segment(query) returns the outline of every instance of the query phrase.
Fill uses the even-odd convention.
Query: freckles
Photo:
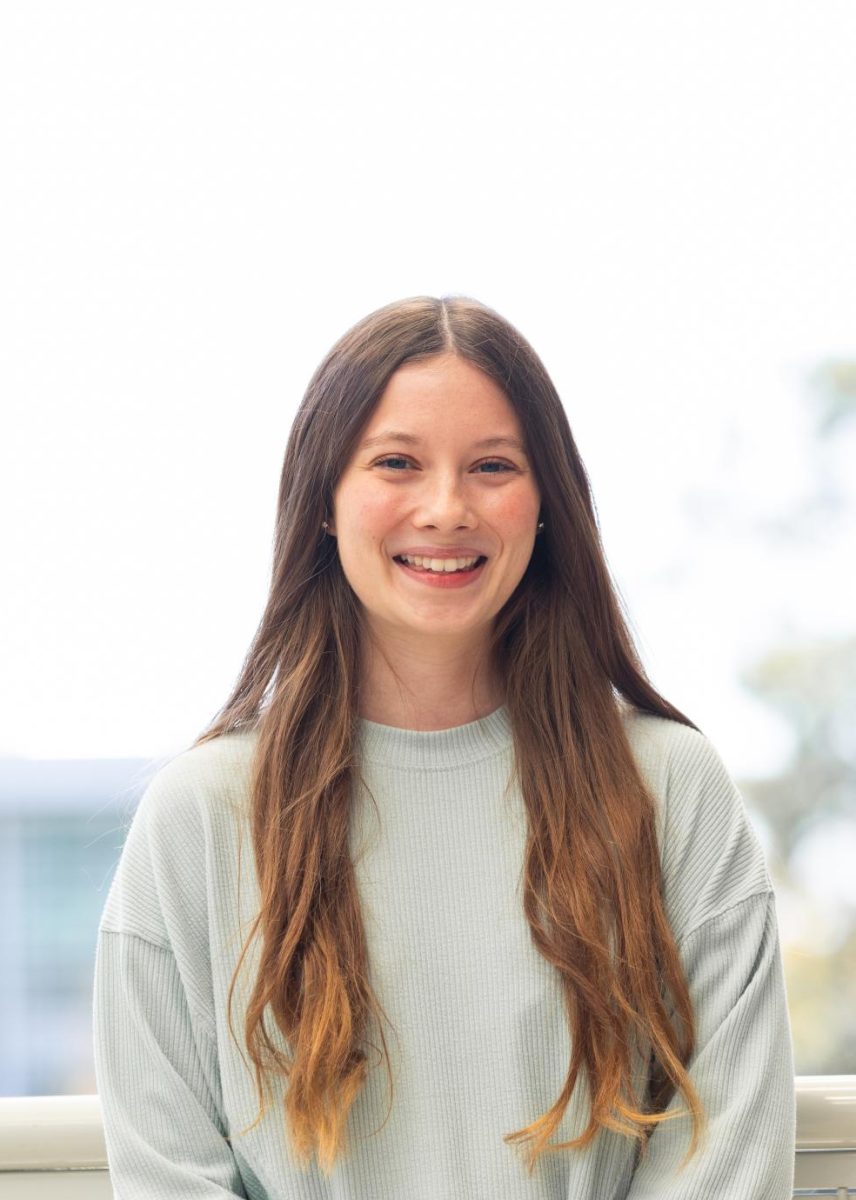
[[[514,495],[509,488],[506,494],[496,496],[496,504],[492,510],[492,519],[507,527],[526,529],[537,514],[539,505],[537,497],[518,492]]]
[[[352,509],[358,523],[364,530],[373,529],[382,530],[383,526],[395,520],[395,505],[390,499],[374,495],[368,494],[357,497]]]
[[[366,519],[380,521],[382,521],[395,511],[395,502],[388,497],[374,496],[365,497],[361,504],[361,511]]]

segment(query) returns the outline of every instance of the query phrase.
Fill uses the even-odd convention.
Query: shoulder
[[[682,785],[705,776],[713,769],[726,770],[710,740],[696,729],[674,720],[627,707],[622,713],[624,729],[636,763],[658,804],[658,819],[664,824],[669,808],[670,795],[674,792],[686,797],[686,792]]]
[[[623,714],[624,728],[637,764],[655,793],[664,810],[664,815],[680,820],[689,817],[693,810],[692,799],[705,790],[706,809],[731,809],[742,806],[736,787],[718,751],[708,737],[697,729],[658,715],[632,710]]]
[[[672,927],[678,937],[684,936],[708,919],[752,896],[772,892],[772,884],[760,842],[741,794],[718,750],[704,733],[679,722],[635,710],[624,715],[625,729],[638,766],[657,804],[657,828],[662,871],[664,896]]]
[[[710,744],[705,735],[698,730],[682,723],[656,714],[649,713],[625,704],[621,709],[625,730],[634,747],[644,755],[660,758],[671,755],[674,750],[686,749]]]
[[[168,831],[177,825],[204,822],[232,811],[238,813],[245,811],[248,794],[253,754],[258,738],[254,731],[228,734],[191,747],[159,765],[145,788],[136,813],[151,832]]]
[[[190,748],[158,766],[144,788],[128,829],[101,918],[101,929],[135,934],[161,945],[175,944],[191,926],[199,939],[207,924],[206,908],[209,879],[222,871],[222,863],[231,856],[239,822],[234,817],[246,809],[255,734],[231,734]]]

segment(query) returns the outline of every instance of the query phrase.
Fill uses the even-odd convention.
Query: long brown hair
[[[229,988],[229,1025],[236,977],[254,936],[261,936],[259,967],[246,1011],[245,1038],[253,1062],[260,1108],[252,1129],[268,1110],[262,1089],[269,1071],[287,1079],[284,1120],[298,1161],[306,1167],[314,1150],[325,1173],[346,1150],[346,1117],[370,1070],[364,1046],[370,1018],[386,1019],[368,979],[367,947],[348,837],[353,778],[358,771],[360,607],[322,522],[332,511],[333,490],[393,372],[404,363],[452,352],[468,360],[501,386],[520,420],[540,492],[544,525],[519,585],[495,619],[490,650],[505,685],[505,701],[513,730],[515,774],[528,816],[523,905],[535,947],[561,975],[573,1048],[566,1081],[552,1108],[503,1140],[527,1143],[530,1175],[540,1154],[585,1146],[605,1127],[634,1138],[640,1155],[658,1122],[688,1111],[663,1111],[680,1088],[692,1119],[691,1158],[704,1124],[702,1108],[685,1067],[695,1047],[695,1027],[688,987],[664,908],[653,796],[642,779],[623,725],[622,705],[698,728],[654,690],[639,659],[604,557],[589,481],[556,390],[538,356],[519,332],[493,310],[469,298],[420,296],[385,306],[361,320],[328,351],[309,384],[290,431],[281,475],[269,598],[233,693],[194,746],[234,731],[257,730],[250,785],[250,820],[261,904]],[[590,1120],[573,1141],[549,1145],[583,1068],[590,1090]],[[638,1047],[649,1067],[646,1094],[635,1094],[630,1046]],[[288,1045],[289,1056],[276,1050],[263,1023],[267,1007]],[[390,1082],[389,1054],[380,1028]]]

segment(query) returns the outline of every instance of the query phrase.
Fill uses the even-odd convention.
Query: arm
[[[172,950],[136,935],[100,929],[98,936],[93,997],[93,1029],[97,1087],[101,1098],[105,1138],[115,1200],[221,1200],[247,1196],[222,1123],[219,1073],[215,1038],[191,1012]]]
[[[773,892],[767,891],[747,897],[707,920],[680,939],[679,950],[687,975],[697,1026],[697,1047],[687,1069],[706,1113],[707,1136],[682,1171],[677,1171],[689,1148],[690,1120],[688,1116],[660,1124],[650,1138],[644,1158],[637,1166],[625,1200],[790,1200],[793,1188],[795,1145],[795,1090],[791,1038]],[[675,1094],[668,1110],[684,1108],[682,1093]]]

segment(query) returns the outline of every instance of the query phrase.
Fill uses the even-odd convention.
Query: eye
[[[479,466],[494,466],[502,468],[503,471],[515,471],[514,467],[500,460],[490,460],[490,461],[479,464]],[[490,474],[495,474],[500,472],[491,471]]]
[[[492,471],[486,473],[490,474],[497,474],[515,470],[516,468],[500,460],[489,460],[478,464],[479,468],[488,466],[501,468],[501,471]],[[392,470],[397,469],[388,465],[389,463],[402,462],[406,463],[410,461],[406,456],[387,456],[387,457],[376,461],[373,465],[383,467]]]
[[[387,464],[395,462],[404,462],[409,461],[402,456],[389,456],[386,458],[378,460],[372,465],[377,466],[387,466]],[[387,469],[393,469],[392,467]]]

